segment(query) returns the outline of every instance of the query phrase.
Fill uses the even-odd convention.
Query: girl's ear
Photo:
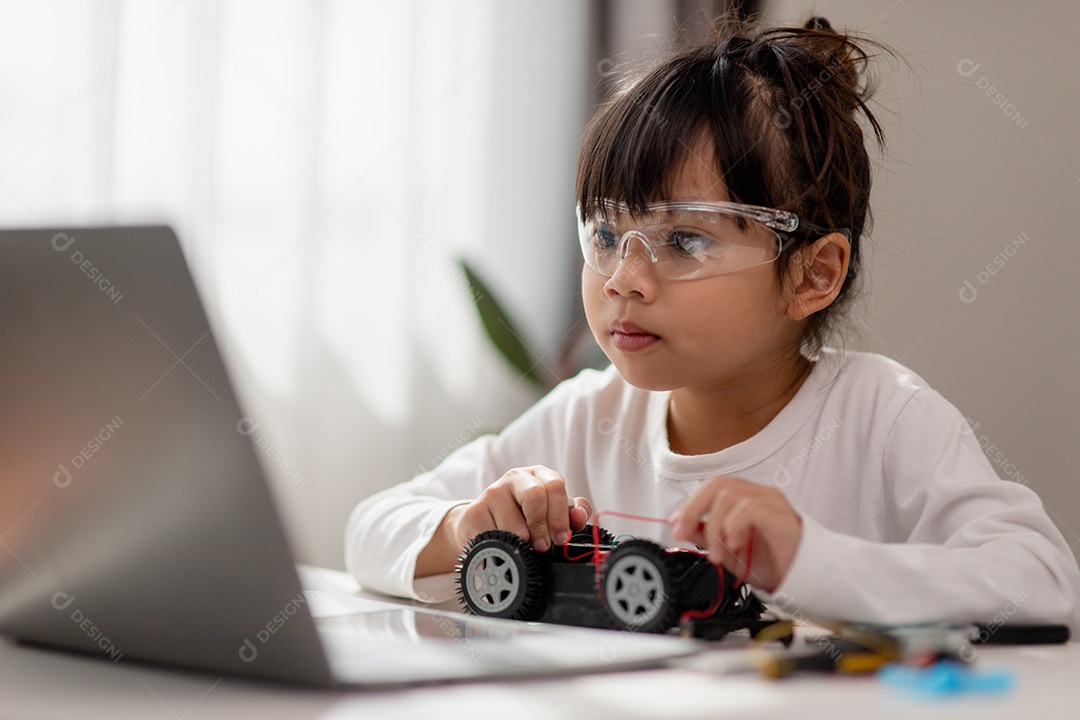
[[[785,313],[791,320],[800,321],[831,304],[840,292],[847,274],[850,260],[850,242],[843,234],[834,232],[820,238],[811,244],[801,248],[792,256],[791,281],[792,293]]]

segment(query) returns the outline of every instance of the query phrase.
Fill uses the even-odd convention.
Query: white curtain
[[[544,356],[565,332],[575,299],[572,169],[589,90],[598,79],[587,58],[588,5],[571,0],[338,2],[197,0],[28,2],[0,8],[0,103],[0,221],[4,226],[166,222],[177,228],[238,384],[301,559],[338,566],[345,518],[354,503],[377,489],[407,479],[481,431],[496,430],[538,397],[489,347],[455,261],[468,256],[518,318],[530,344]]]

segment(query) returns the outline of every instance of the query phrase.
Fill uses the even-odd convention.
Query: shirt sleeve
[[[415,565],[420,553],[431,539],[447,512],[458,504],[468,502],[499,477],[492,477],[490,454],[493,436],[484,436],[459,449],[444,460],[435,470],[422,474],[410,481],[375,494],[355,507],[349,518],[346,529],[346,567],[364,589],[429,602],[440,602],[453,596],[452,576],[436,575],[414,584]]]
[[[575,378],[562,383],[499,434],[480,437],[449,455],[438,467],[407,482],[380,492],[359,503],[351,514],[346,527],[345,548],[346,568],[365,589],[428,602],[439,602],[450,598],[454,591],[452,574],[437,575],[414,581],[416,562],[448,511],[455,506],[472,500],[511,468],[540,464],[566,473],[567,457],[566,428],[576,405],[590,394],[595,384],[607,377],[589,370]]]
[[[893,499],[888,514],[890,542],[877,542],[833,531],[803,513],[803,535],[791,569],[770,599],[776,605],[793,607],[810,616],[841,617],[876,623],[975,622],[994,628],[1009,623],[1062,623],[1070,626],[1075,637],[1078,626],[1077,605],[1080,571],[1068,545],[1048,516],[1036,494],[1026,486],[998,478],[961,413],[935,392],[924,388],[913,395],[899,413],[886,441],[882,460],[886,497]]]

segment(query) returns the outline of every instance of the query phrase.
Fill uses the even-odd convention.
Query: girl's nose
[[[625,260],[630,251],[632,242],[636,240],[644,250],[648,257],[653,263],[657,262],[657,257],[649,243],[648,239],[643,233],[638,230],[633,230],[625,233],[620,240],[618,256],[621,262]]]
[[[605,293],[610,297],[618,295],[625,296],[635,294],[644,299],[651,299],[655,294],[656,281],[652,264],[656,261],[656,257],[645,236],[633,230],[622,237],[619,247],[619,261],[613,273],[604,286]],[[630,252],[632,245],[636,251]],[[636,238],[639,242],[633,243]]]

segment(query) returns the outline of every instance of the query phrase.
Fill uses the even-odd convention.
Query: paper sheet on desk
[[[381,612],[402,608],[400,604],[348,595],[318,591],[305,591],[303,593],[307,602],[309,612],[314,619]]]

